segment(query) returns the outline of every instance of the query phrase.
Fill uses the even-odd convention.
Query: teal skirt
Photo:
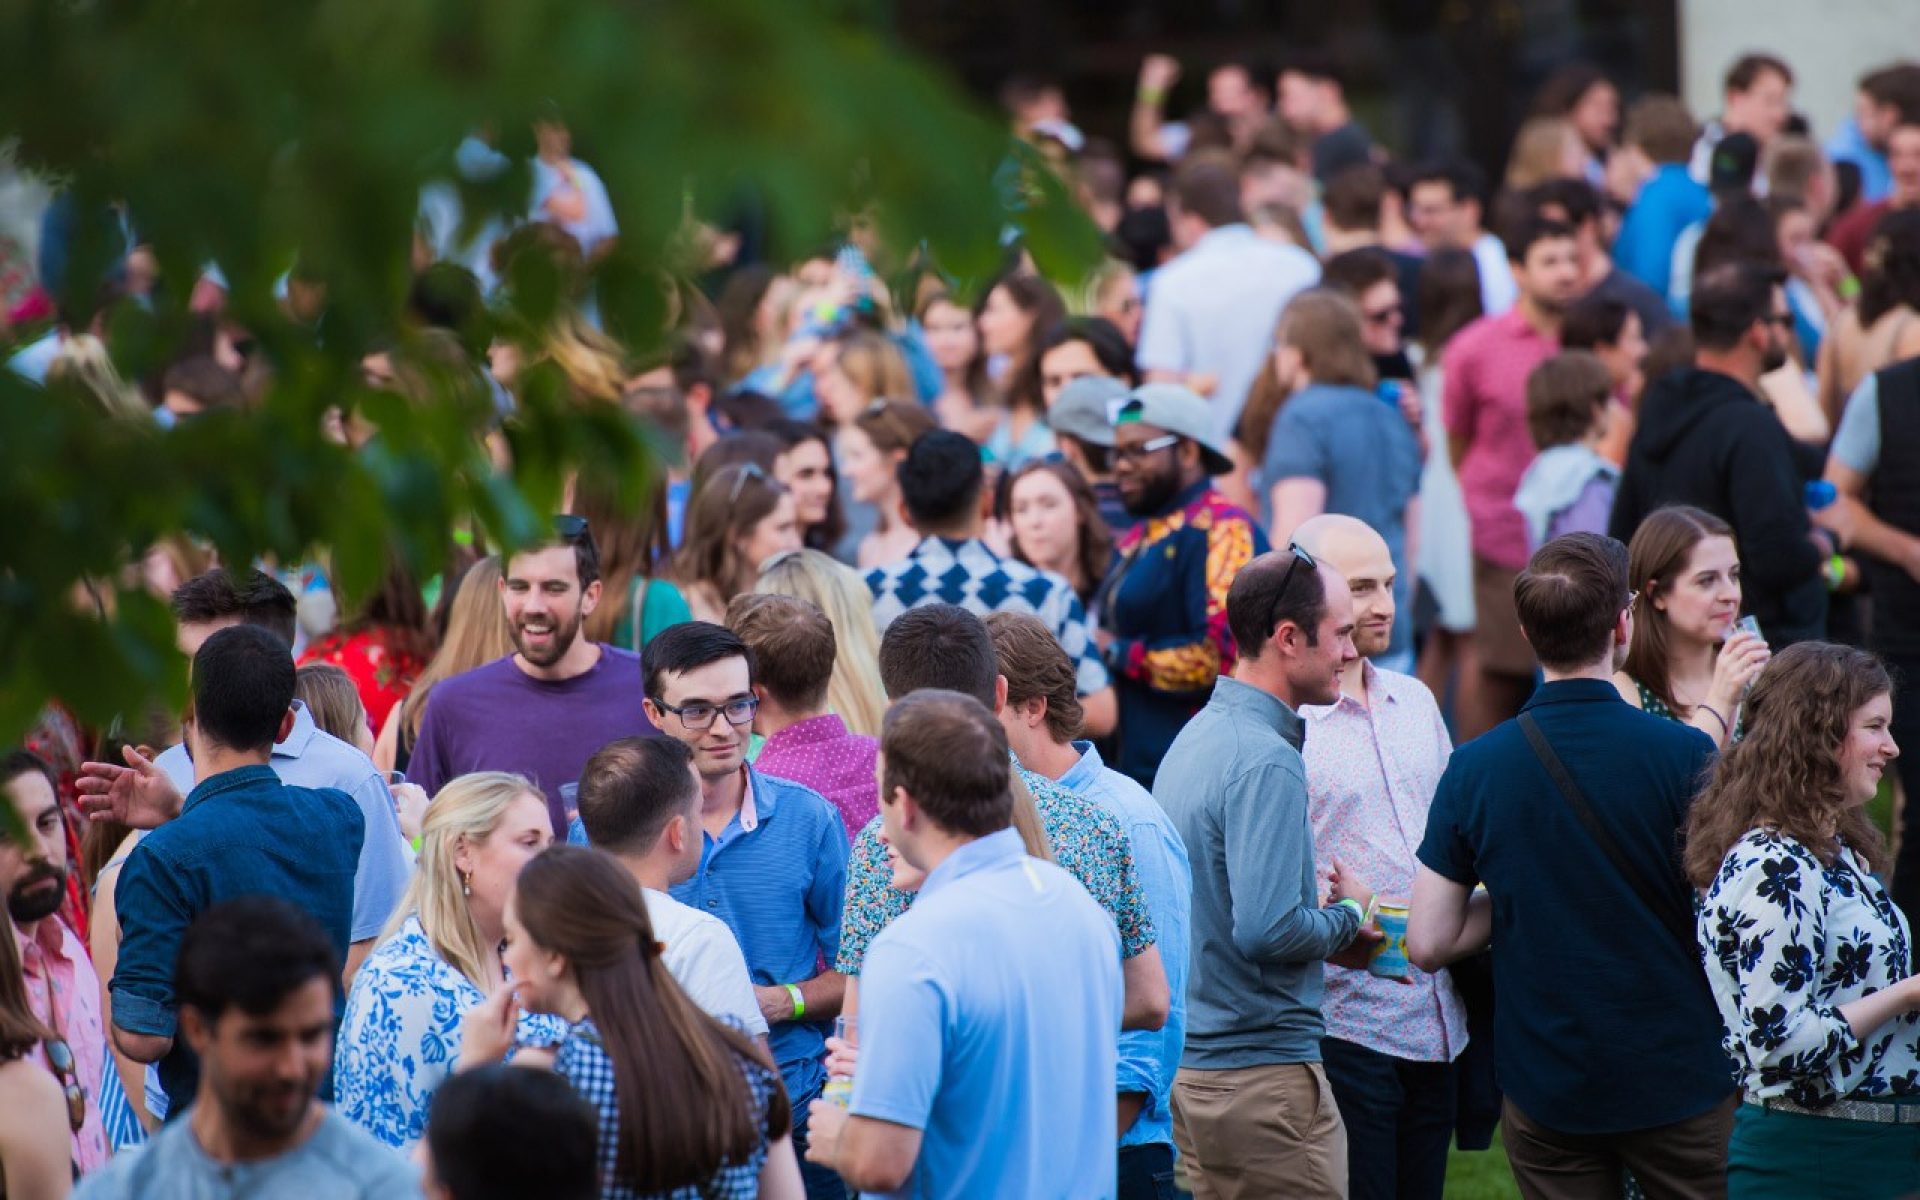
[[[1736,1113],[1728,1154],[1728,1200],[1893,1200],[1920,1191],[1920,1124],[1894,1125],[1766,1110],[1751,1104],[1742,1104]]]

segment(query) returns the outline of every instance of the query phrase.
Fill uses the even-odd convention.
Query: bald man
[[[1300,706],[1308,731],[1304,753],[1316,864],[1324,873],[1335,859],[1373,882],[1383,903],[1407,903],[1431,799],[1451,752],[1450,739],[1432,695],[1416,678],[1374,666],[1366,657],[1383,651],[1391,640],[1395,615],[1395,565],[1383,536],[1355,517],[1329,514],[1312,518],[1297,528],[1294,542],[1349,585],[1354,607],[1356,658],[1341,672],[1341,694],[1334,704]],[[1347,1130],[1349,1183],[1352,1200],[1441,1197],[1455,1113],[1455,1061],[1466,1043],[1466,1011],[1448,972],[1430,975],[1411,967],[1405,979],[1395,980],[1329,964],[1325,972],[1323,1065]]]

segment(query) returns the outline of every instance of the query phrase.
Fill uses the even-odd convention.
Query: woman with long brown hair
[[[60,1081],[38,1063],[35,1051],[44,1044],[50,1045],[58,1039],[34,1015],[29,1003],[18,945],[10,928],[0,938],[0,1113],[6,1114],[0,1125],[0,1195],[13,1200],[58,1200],[70,1194],[74,1169],[70,1155],[70,1103]]]
[[[709,1016],[687,997],[665,966],[641,890],[624,867],[601,851],[557,845],[525,865],[506,909],[504,962],[515,983],[501,987],[463,1023],[462,1069],[499,1060],[512,1044],[516,1007],[560,1016],[570,1027],[552,1053],[552,1066],[599,1110],[599,1154],[603,1200],[675,1195],[758,1195],[769,1200],[795,1200],[804,1193],[790,1138],[791,1116],[779,1073],[767,1055],[743,1030]]]
[[[722,624],[731,597],[752,589],[761,564],[779,552],[801,548],[795,505],[789,491],[756,463],[729,466],[706,480],[689,504],[684,540],[676,557],[677,578],[696,619]]]
[[[872,404],[836,434],[836,455],[840,477],[846,481],[853,501],[871,517],[850,555],[844,545],[838,557],[852,560],[863,569],[902,559],[919,543],[921,537],[903,520],[897,469],[915,439],[936,427],[933,418],[924,407],[911,400],[883,400]],[[858,522],[848,536],[860,531]]]
[[[1710,513],[1687,506],[1668,506],[1648,515],[1635,533],[1629,547],[1629,585],[1634,595],[1632,640],[1624,667],[1613,679],[1623,700],[1650,713],[1692,725],[1724,748],[1741,726],[1741,705],[1747,688],[1766,666],[1771,655],[1762,634],[1736,628],[1742,599],[1741,568],[1730,525]]]
[[[1908,925],[1874,873],[1889,865],[1885,843],[1864,810],[1899,750],[1891,735],[1892,681],[1877,658],[1856,648],[1801,642],[1780,652],[1747,698],[1747,736],[1726,751],[1706,789],[1693,804],[1686,834],[1685,866],[1689,879],[1705,893],[1695,921],[1707,977],[1726,1030],[1723,1046],[1738,1068],[1746,1100],[1737,1112],[1727,1157],[1730,1197],[1890,1197],[1911,1192],[1920,1155],[1920,1129],[1911,1116],[1920,1086],[1920,977],[1913,977]]]
[[[1015,273],[1001,279],[984,293],[975,315],[980,341],[1005,410],[983,445],[989,461],[1010,468],[1053,451],[1055,441],[1045,422],[1045,404],[1040,367],[1041,338],[1066,319],[1065,303],[1051,284],[1036,275]]]
[[[1013,471],[999,491],[998,519],[1009,524],[1012,535],[1011,550],[1015,557],[1039,569],[1052,571],[1066,578],[1084,605],[1091,606],[1096,593],[1113,564],[1113,534],[1099,513],[1091,487],[1077,469],[1061,460],[1034,460]],[[1089,622],[1098,620],[1089,606]]]
[[[406,700],[395,706],[376,740],[374,762],[383,770],[405,770],[420,731],[421,722],[430,692],[443,680],[511,654],[514,650],[499,592],[502,568],[497,557],[480,558],[455,582],[446,634],[430,662],[415,680]]]
[[[393,709],[404,700],[435,650],[429,609],[412,574],[397,564],[391,566],[378,587],[358,601],[353,612],[337,629],[309,645],[299,663],[329,663],[343,669],[352,680],[374,729],[380,729]]]

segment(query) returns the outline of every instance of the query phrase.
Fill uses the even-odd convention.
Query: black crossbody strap
[[[1593,811],[1584,795],[1530,713],[1521,713],[1518,723],[1536,756],[1546,769],[1582,826],[1647,909],[1679,936],[1690,955],[1694,952],[1695,941],[1691,920],[1675,909],[1671,896],[1652,886],[1629,859]]]

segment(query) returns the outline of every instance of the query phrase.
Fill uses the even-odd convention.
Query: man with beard
[[[1646,514],[1663,505],[1694,505],[1731,523],[1743,564],[1744,610],[1756,617],[1775,651],[1796,641],[1824,637],[1829,580],[1837,573],[1832,545],[1813,531],[1803,498],[1805,481],[1818,476],[1821,458],[1803,454],[1757,391],[1759,377],[1785,363],[1794,327],[1778,269],[1754,263],[1732,263],[1709,271],[1696,282],[1689,316],[1696,348],[1693,366],[1668,373],[1647,388],[1608,526],[1611,536],[1628,541]]]
[[[849,843],[840,815],[819,793],[800,784],[762,774],[745,761],[756,709],[754,654],[738,635],[723,626],[691,620],[661,631],[644,647],[644,705],[661,732],[689,748],[702,788],[696,809],[703,846],[693,875],[668,889],[672,899],[724,921],[740,945],[793,1112],[792,1137],[811,1200],[839,1200],[847,1194],[835,1173],[803,1159],[808,1145],[808,1104],[821,1093],[827,1078],[822,1062],[826,1034],[843,1003],[846,976],[828,967],[838,956]]]
[[[1342,669],[1339,694],[1331,704],[1305,704],[1298,709],[1308,732],[1303,753],[1316,864],[1324,874],[1338,861],[1362,875],[1387,899],[1402,903],[1411,894],[1418,846],[1435,789],[1452,751],[1449,736],[1434,697],[1419,680],[1368,661],[1389,646],[1395,622],[1394,560],[1382,535],[1355,517],[1327,513],[1308,520],[1295,531],[1295,542],[1347,582],[1353,605],[1355,658]],[[1467,1012],[1450,973],[1411,972],[1399,981],[1332,965],[1326,970],[1321,1050],[1326,1073],[1347,1130],[1350,1197],[1359,1200],[1441,1196],[1456,1107],[1455,1060],[1467,1044]]]
[[[1713,762],[1715,747],[1705,733],[1628,705],[1610,683],[1634,634],[1626,546],[1590,532],[1553,539],[1534,554],[1516,582],[1516,610],[1546,676],[1520,716],[1455,751],[1436,789],[1420,844],[1406,937],[1407,956],[1418,970],[1433,972],[1496,941],[1502,949],[1493,958],[1495,1067],[1506,1099],[1501,1123],[1505,1147],[1523,1195],[1619,1197],[1627,1169],[1649,1196],[1724,1197],[1727,1147],[1738,1098],[1721,1044],[1721,1022],[1701,969],[1692,913],[1695,900],[1676,853],[1699,780]],[[1570,986],[1570,980],[1631,980],[1622,986]]]
[[[340,965],[331,936],[314,919],[278,897],[254,896],[214,905],[193,922],[181,943],[177,975],[181,1029],[203,1066],[189,1113],[85,1181],[76,1196],[89,1200],[117,1200],[139,1196],[245,1195],[263,1200],[286,1200],[317,1195],[417,1196],[416,1172],[398,1155],[314,1097],[331,1068]]]
[[[1477,626],[1468,644],[1476,668],[1463,665],[1455,714],[1462,740],[1471,739],[1517,711],[1534,686],[1535,661],[1515,618],[1512,595],[1514,579],[1527,560],[1529,547],[1525,521],[1512,502],[1516,487],[1537,453],[1527,424],[1526,381],[1533,368],[1556,353],[1564,312],[1582,290],[1576,237],[1569,226],[1532,216],[1517,222],[1506,238],[1507,257],[1520,298],[1511,310],[1474,321],[1451,341],[1444,356],[1443,410],[1450,452],[1470,519]]]
[[[0,832],[0,884],[20,954],[29,1006],[35,1017],[55,1036],[52,1045],[43,1042],[36,1053],[43,1065],[70,1090],[76,1085],[86,1094],[85,1118],[72,1133],[72,1158],[84,1173],[104,1164],[110,1152],[103,1131],[97,1091],[106,1058],[100,983],[87,953],[73,931],[56,915],[65,897],[68,871],[65,829],[51,767],[31,751],[16,748],[0,756],[0,787],[28,837],[18,844]]]
[[[1217,678],[1234,667],[1235,647],[1227,616],[1227,592],[1239,570],[1269,546],[1255,520],[1212,488],[1209,477],[1230,472],[1234,464],[1222,449],[1208,404],[1185,386],[1149,383],[1133,390],[1120,405],[1115,427],[1113,475],[1126,510],[1139,521],[1117,543],[1120,562],[1103,587],[1097,604],[1105,624],[1095,636],[1116,685],[1120,712],[1116,769],[1151,788],[1161,758],[1184,724],[1205,704]]]
[[[511,556],[499,588],[516,653],[446,680],[434,689],[422,719],[418,740],[409,768],[414,780],[432,794],[456,776],[479,771],[504,771],[526,775],[546,796],[556,839],[566,838],[572,814],[563,800],[562,787],[576,782],[588,758],[603,745],[625,737],[657,734],[639,702],[641,675],[638,655],[589,640],[582,633],[583,622],[601,599],[598,548],[584,518],[564,515],[555,519],[556,541]]]

